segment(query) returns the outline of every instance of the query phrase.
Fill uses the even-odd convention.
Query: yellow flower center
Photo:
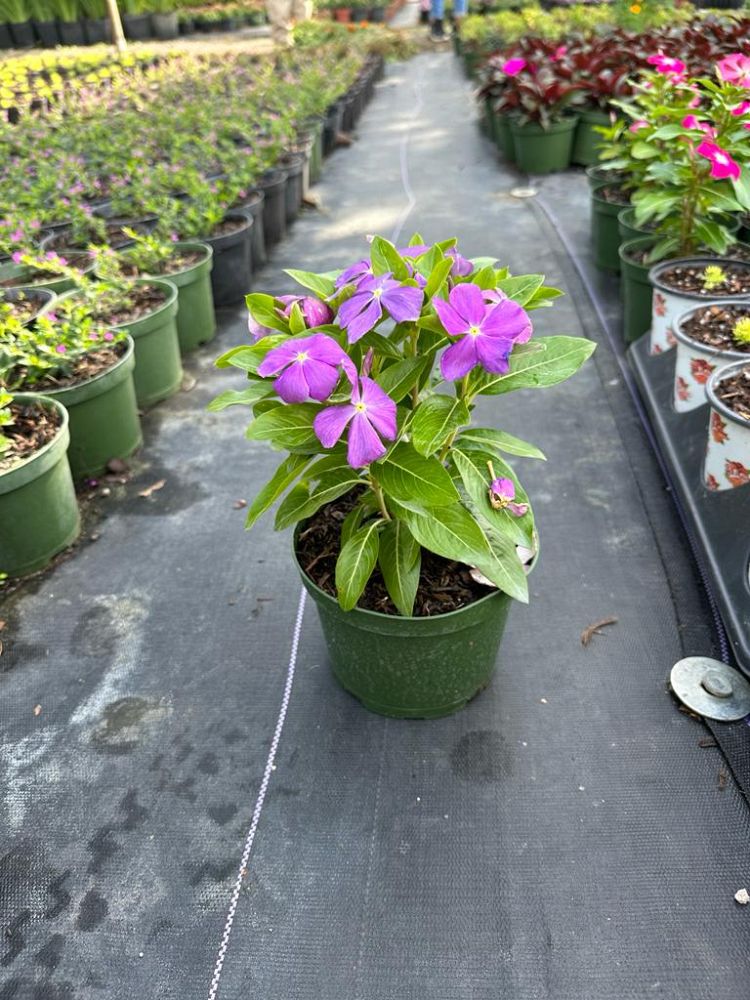
[[[295,358],[296,362],[301,363],[308,359],[308,353],[303,351],[298,353]]]
[[[468,333],[473,337],[479,336],[481,332],[479,326],[473,325],[469,327]]]
[[[379,288],[376,288],[373,292],[374,297],[376,298],[380,298],[383,294],[383,290]]]
[[[361,401],[354,404],[355,410],[361,413],[365,413],[367,408],[365,404]]]

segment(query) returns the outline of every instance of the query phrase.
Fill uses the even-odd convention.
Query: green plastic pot
[[[623,303],[623,336],[626,343],[631,343],[638,339],[650,329],[652,312],[652,288],[648,276],[651,265],[647,263],[639,263],[629,258],[633,251],[652,248],[658,240],[652,235],[625,242],[619,248],[621,283]]]
[[[0,281],[5,281],[12,278],[14,283],[10,287],[26,286],[38,289],[46,289],[58,295],[70,290],[73,286],[73,282],[69,279],[64,277],[55,279],[44,280],[43,276],[44,272],[38,272],[21,264],[9,262],[0,265]],[[76,263],[77,267],[84,273],[90,272],[95,264],[92,260],[86,264]],[[41,280],[34,280],[36,275]]]
[[[574,139],[572,154],[572,163],[587,166],[598,164],[600,160],[599,146],[603,141],[602,135],[594,128],[608,125],[610,120],[607,114],[599,110],[591,110],[580,113]]]
[[[546,130],[541,125],[532,122],[521,124],[516,121],[511,121],[510,128],[513,137],[516,163],[521,170],[534,174],[543,174],[566,169],[570,165],[573,140],[577,122],[577,116],[569,116],[551,124]]]
[[[601,197],[599,193],[603,185],[591,190],[591,233],[593,258],[596,266],[601,269],[618,273],[620,269],[619,249],[621,241],[618,219],[623,207],[621,203],[610,202]]]
[[[174,284],[164,279],[136,279],[138,284],[146,284],[160,288],[167,297],[165,302],[153,312],[132,322],[118,325],[115,329],[124,329],[135,341],[135,368],[133,376],[137,401],[140,407],[148,407],[172,395],[179,389],[183,377],[176,320],[178,305],[178,292]]]
[[[480,62],[482,58],[480,54],[472,50],[463,50],[463,61],[465,74],[469,79],[473,79],[477,71]]]
[[[599,164],[587,167],[585,171],[590,189],[594,189],[604,183],[621,181],[623,178],[623,172],[609,168],[604,164]]]
[[[180,350],[183,355],[212,340],[216,332],[216,322],[211,279],[211,273],[213,265],[213,250],[211,246],[200,242],[181,242],[176,244],[176,249],[186,252],[202,252],[203,260],[183,270],[165,275],[166,280],[177,288],[178,298],[178,306],[176,322]]]
[[[501,154],[511,163],[516,163],[515,145],[514,138],[511,129],[511,118],[508,114],[495,113],[493,133],[496,145]]]
[[[395,718],[430,719],[452,714],[462,708],[489,684],[496,665],[497,657],[512,599],[501,591],[495,592],[457,611],[424,618],[403,618],[360,609],[344,612],[336,600],[317,587],[297,564],[305,587],[315,602],[326,642],[333,672],[338,682],[370,711]]]
[[[494,141],[494,112],[492,106],[492,101],[488,98],[484,98],[482,102],[482,113],[479,117],[478,122],[481,131]]]
[[[44,397],[53,399],[64,406],[69,416],[70,446],[68,452],[69,463],[74,480],[102,474],[112,458],[125,459],[143,443],[133,378],[135,363],[134,341],[130,335],[127,339],[127,350],[114,366],[81,384],[43,392]]]
[[[620,239],[620,243],[622,243],[652,235],[649,230],[638,225],[635,220],[635,209],[630,207],[621,209],[617,216]]]
[[[0,570],[11,576],[21,576],[40,570],[57,554],[74,542],[80,532],[80,518],[71,474],[66,453],[69,442],[68,415],[60,403],[44,396],[33,394],[15,394],[14,399],[21,402],[38,404],[54,409],[62,419],[55,438],[23,462],[0,474]]]

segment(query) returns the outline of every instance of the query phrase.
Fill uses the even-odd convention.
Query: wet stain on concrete
[[[200,759],[198,763],[198,767],[201,772],[208,775],[217,775],[219,772],[219,760],[216,754],[212,752],[206,752]]]
[[[120,698],[107,705],[102,714],[102,720],[91,734],[91,744],[100,752],[118,755],[130,753],[138,747],[144,722],[151,722],[166,714],[166,708],[157,702],[135,696]]]
[[[450,764],[455,775],[465,780],[477,782],[493,782],[508,776],[511,772],[511,763],[509,751],[500,733],[494,730],[476,730],[465,734],[454,746],[450,755]]]
[[[148,944],[151,944],[160,939],[164,932],[165,932],[173,928],[173,923],[167,919],[160,919],[151,929],[148,934],[146,939]]]
[[[91,859],[87,871],[92,874],[96,874],[102,871],[106,863],[122,849],[120,842],[116,839],[115,834],[119,832],[130,832],[141,826],[149,816],[149,810],[138,803],[137,789],[130,789],[119,802],[118,806],[119,818],[99,828],[88,842],[87,846],[91,855]]]
[[[4,932],[5,942],[5,950],[0,961],[0,966],[9,967],[23,951],[26,946],[26,940],[21,930],[31,921],[31,911],[27,908],[19,912],[6,927]]]
[[[121,824],[121,829],[126,831],[135,830],[149,817],[149,811],[138,803],[137,793],[137,789],[130,789],[123,798],[120,803],[120,810],[125,814]]]
[[[237,728],[233,728],[223,734],[223,738],[227,745],[234,745],[243,740],[245,737],[243,732]]]
[[[44,914],[46,919],[53,919],[62,914],[70,906],[71,896],[65,887],[65,883],[70,877],[72,873],[70,869],[68,869],[50,883],[47,891],[54,901],[47,909]]]
[[[81,657],[104,657],[111,659],[115,654],[118,643],[124,634],[124,623],[119,623],[112,609],[105,604],[100,603],[89,608],[81,614],[71,636],[70,648],[73,655]]]
[[[114,836],[115,828],[111,825],[106,825],[99,828],[88,842],[87,846],[91,855],[91,859],[87,869],[89,873],[94,874],[101,872],[105,864],[121,850],[121,846]]]
[[[108,913],[108,901],[94,889],[90,889],[81,901],[76,922],[76,928],[85,932],[93,931],[104,921]]]
[[[65,940],[63,934],[54,934],[34,956],[35,963],[42,966],[50,973],[54,972],[62,960]]]
[[[211,819],[219,825],[223,826],[231,820],[237,814],[237,806],[233,803],[225,803],[208,806],[207,813]]]

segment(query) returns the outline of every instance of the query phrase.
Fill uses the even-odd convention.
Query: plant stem
[[[379,505],[380,510],[382,515],[385,520],[390,521],[391,517],[387,509],[384,495],[382,489],[376,481],[370,476],[370,483]]]

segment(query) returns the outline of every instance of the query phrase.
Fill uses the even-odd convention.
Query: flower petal
[[[482,333],[489,337],[500,337],[514,341],[524,336],[531,325],[527,312],[514,300],[506,299],[489,310],[481,325]],[[531,333],[529,332],[525,339],[529,339]]]
[[[386,453],[386,449],[372,426],[365,415],[359,410],[352,420],[349,432],[347,458],[348,464],[354,468],[361,468],[380,458]]]
[[[465,334],[468,330],[469,325],[466,320],[461,317],[450,303],[438,298],[434,298],[432,303],[443,326],[448,334],[452,336],[459,336]]]
[[[470,336],[465,336],[445,350],[441,358],[440,366],[442,375],[446,380],[453,381],[461,378],[477,365],[478,361],[475,340],[481,338],[474,338]]]
[[[322,361],[310,357],[301,364],[309,390],[309,397],[320,402],[326,401],[335,388],[339,380],[339,372],[338,368]],[[285,375],[296,366],[292,364]],[[278,393],[278,382],[276,388]]]
[[[478,285],[471,283],[466,283],[455,286],[451,291],[449,298],[451,304],[461,316],[465,318],[470,326],[480,326],[485,316],[485,304],[482,292]]]
[[[381,435],[390,440],[396,439],[397,431],[397,408],[393,399],[373,380],[367,377],[361,377],[361,399],[367,408],[366,413],[367,417]]]
[[[284,368],[295,360],[299,352],[305,348],[300,347],[300,341],[287,341],[270,350],[258,366],[258,374],[262,377],[266,377],[276,375]]]
[[[505,374],[509,369],[509,357],[513,347],[513,341],[499,337],[478,336],[476,340],[476,352],[479,362],[485,370],[497,374]]]
[[[365,308],[346,325],[347,337],[350,344],[354,343],[375,327],[382,316],[382,307],[378,300],[373,298]]]
[[[337,317],[337,323],[341,328],[346,328],[351,322],[372,300],[372,294],[368,292],[358,292],[342,303],[339,307]]]
[[[274,385],[275,392],[287,403],[298,403],[307,402],[310,397],[308,383],[304,373],[307,362],[292,362],[277,379]]]
[[[320,411],[315,417],[313,423],[313,430],[324,448],[331,448],[338,442],[356,411],[350,403],[345,405],[328,407]]]
[[[413,321],[419,318],[422,306],[423,296],[421,289],[410,286],[402,286],[385,291],[381,298],[382,305],[387,309],[393,319],[397,322]]]

